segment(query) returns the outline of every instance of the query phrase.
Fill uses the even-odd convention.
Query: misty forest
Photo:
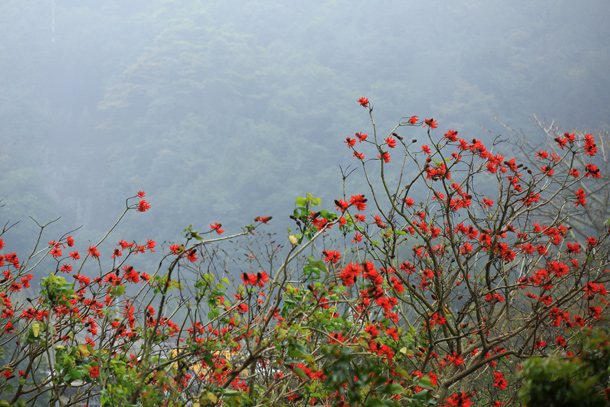
[[[340,166],[350,159],[341,142],[367,123],[351,109],[352,101],[364,95],[376,102],[377,121],[391,127],[402,116],[434,117],[443,129],[457,129],[466,137],[492,141],[497,135],[512,139],[498,121],[536,141],[546,136],[531,116],[566,130],[595,131],[610,128],[610,48],[607,21],[610,7],[606,2],[535,1],[505,2],[440,1],[436,2],[395,1],[376,6],[364,1],[187,1],[49,1],[34,3],[3,1],[0,136],[4,145],[2,159],[3,217],[23,223],[15,234],[27,233],[31,216],[42,222],[62,216],[60,230],[83,225],[87,233],[109,228],[125,197],[140,189],[156,202],[146,223],[124,225],[134,236],[144,229],[150,237],[176,238],[184,227],[222,220],[225,227],[240,228],[256,215],[290,213],[293,197],[310,192],[330,202],[341,194]]]
[[[301,406],[567,406],[576,399],[595,406],[608,405],[610,361],[606,292],[609,267],[610,171],[610,2],[603,0],[428,1],[296,0],[56,0],[32,1],[3,0],[0,6],[0,227],[0,299],[0,405]]]

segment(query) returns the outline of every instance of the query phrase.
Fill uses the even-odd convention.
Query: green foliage
[[[411,388],[407,389],[397,383],[392,383],[392,377],[375,358],[365,355],[357,354],[353,349],[335,345],[322,347],[322,353],[334,361],[325,368],[326,377],[325,384],[331,391],[341,393],[349,406],[376,407],[394,407],[406,405],[416,407],[435,404],[430,390],[434,389],[427,376],[413,381],[412,387],[418,386],[426,389],[414,394]],[[392,396],[403,395],[401,402],[392,400]],[[410,376],[404,372],[401,376],[405,378]]]
[[[307,197],[297,197],[295,201],[295,208],[290,218],[295,221],[300,232],[296,237],[299,244],[303,241],[303,237],[310,241],[320,229],[321,226],[325,225],[329,222],[333,222],[337,219],[337,215],[321,208],[322,202],[320,198],[313,197],[312,193],[307,193]]]
[[[569,357],[554,355],[542,358],[534,357],[527,360],[524,364],[521,374],[524,379],[524,383],[519,393],[521,401],[528,406],[553,407],[570,407],[574,406],[593,407],[610,406],[610,402],[602,390],[608,389],[610,373],[610,345],[607,334],[602,331],[592,331],[581,337],[580,346],[576,350],[575,356]]]

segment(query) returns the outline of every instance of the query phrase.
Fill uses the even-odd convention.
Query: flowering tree
[[[34,250],[22,263],[14,252],[2,254],[0,344],[4,349],[0,385],[5,404],[106,405],[278,406],[305,405],[362,406],[424,406],[517,405],[518,374],[522,361],[534,355],[564,354],[578,333],[600,324],[607,310],[608,253],[597,250],[607,239],[607,233],[577,241],[562,223],[572,209],[586,206],[591,198],[579,185],[590,180],[592,168],[573,159],[596,154],[593,137],[560,136],[563,154],[544,158],[541,166],[530,168],[496,151],[501,145],[488,149],[478,140],[465,141],[452,129],[441,136],[435,119],[406,118],[383,136],[378,133],[368,98],[358,100],[371,117],[371,136],[360,132],[344,141],[362,167],[363,189],[336,199],[334,210],[324,209],[321,200],[310,194],[297,198],[291,218],[295,229],[281,245],[262,229],[272,218],[259,216],[239,233],[229,234],[216,222],[204,233],[186,227],[184,241],[165,247],[157,269],[144,272],[132,266],[137,258],[159,249],[154,242],[119,242],[112,248],[107,247],[111,230],[96,244],[81,248],[67,235]],[[41,280],[38,294],[24,299],[33,271],[45,257],[55,259],[55,271]],[[539,223],[538,213],[565,195],[570,198],[547,223]],[[134,205],[129,199],[122,217],[130,210],[145,212],[150,206],[139,192]],[[347,190],[350,173],[343,176]]]
[[[543,131],[546,137],[543,143],[536,145],[530,140],[518,134],[512,129],[505,125],[512,137],[519,141],[518,146],[520,154],[528,165],[535,167],[548,160],[558,161],[558,157],[564,154],[566,140],[578,143],[579,146],[584,148],[584,154],[573,154],[569,160],[563,160],[554,171],[571,173],[574,178],[579,178],[579,168],[585,168],[585,177],[578,180],[576,189],[582,188],[589,198],[586,206],[582,206],[577,210],[570,211],[564,222],[578,238],[585,239],[591,235],[600,235],[610,226],[610,180],[608,176],[610,169],[610,158],[608,148],[610,137],[608,133],[600,131],[596,135],[581,133],[578,137],[573,133],[561,132],[554,122],[547,124],[540,121],[535,115],[534,118],[538,125]],[[559,211],[565,200],[554,200],[545,208],[541,209],[540,216],[549,219],[553,219]],[[561,189],[560,179],[555,179],[555,189]]]

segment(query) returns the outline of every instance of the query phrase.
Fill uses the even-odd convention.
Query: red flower
[[[141,200],[138,205],[137,211],[141,212],[145,212],[146,210],[150,209],[151,205],[147,202],[145,200]]]
[[[451,364],[457,366],[461,365],[465,363],[462,357],[456,353],[454,351],[453,356],[451,356],[447,355],[447,358]]]
[[[264,271],[260,272],[259,271],[256,275],[256,281],[257,285],[261,288],[264,287],[265,283],[269,281],[269,277],[267,273]]]
[[[357,133],[355,133],[355,137],[357,137],[360,143],[361,142],[366,140],[368,136],[367,134],[363,134],[359,132]]]
[[[359,195],[351,196],[350,200],[350,204],[355,206],[359,212],[366,209],[366,204],[367,200],[363,195],[357,194]]]
[[[504,378],[503,373],[499,372],[493,372],[494,377],[494,381],[493,386],[497,387],[501,390],[505,389],[508,385],[508,381]]]
[[[192,262],[194,262],[198,259],[196,255],[196,249],[193,249],[191,250],[184,255]]]
[[[156,244],[153,240],[149,239],[147,239],[147,247],[151,252],[155,252],[155,250],[152,250],[155,248]]]
[[[14,282],[8,287],[8,289],[9,291],[14,292],[20,292],[20,291],[22,288],[21,284]]]
[[[366,107],[369,105],[369,101],[368,98],[360,97],[362,98],[358,99],[358,104],[359,102],[361,106]]]
[[[140,277],[138,272],[134,270],[132,266],[123,266],[124,276],[124,278],[128,281],[133,283],[137,283],[140,281]]]
[[[96,247],[97,246],[89,246],[88,248],[88,252],[91,257],[95,258],[99,258],[100,254],[100,253]]]
[[[253,273],[248,274],[244,272],[241,277],[244,285],[257,285],[262,288],[265,284],[265,283],[269,281],[269,275],[264,271],[255,274]]]
[[[575,202],[575,206],[580,206],[578,205],[584,206],[586,203],[586,198],[585,200],[586,194],[581,187],[579,190],[575,192],[577,200]]]
[[[215,229],[217,233],[220,234],[224,233],[224,230],[221,229],[222,225],[218,223],[213,224],[215,225],[210,224],[210,226],[214,231]]]
[[[137,194],[137,197],[140,198],[144,198],[145,196],[145,192],[141,191],[140,190]]]
[[[72,236],[68,236],[66,239],[66,242],[69,247],[72,247],[74,244],[74,240]]]
[[[120,240],[118,244],[116,245],[118,246],[120,245],[122,250],[124,250],[129,247],[133,247],[134,245],[134,243],[128,243],[128,242],[124,240]]]
[[[589,177],[590,176],[594,178],[601,178],[601,174],[600,171],[596,165],[587,162],[586,167],[585,177]]]
[[[418,120],[418,116],[412,116],[408,121],[410,124],[415,125],[417,124]]]
[[[592,134],[586,134],[585,137],[585,146],[584,146],[586,154],[590,156],[594,156],[597,151],[597,148],[595,143]]]
[[[597,246],[598,243],[595,237],[588,237],[586,240],[587,244],[587,248],[589,251],[592,247]]]
[[[448,132],[444,134],[444,138],[452,142],[458,141],[457,140],[457,138],[458,132],[454,130],[449,130]]]
[[[30,288],[30,280],[35,277],[34,276],[30,274],[29,274],[26,276],[21,277],[21,284],[23,284],[23,287],[28,288]]]
[[[391,159],[390,154],[387,152],[382,152],[382,155],[378,155],[378,158],[383,159],[385,163],[389,163]]]
[[[569,139],[565,138],[556,137],[554,140],[563,151],[565,145],[567,144],[568,140]]]
[[[327,250],[329,251],[323,251],[323,254],[325,257],[324,261],[328,263],[336,264],[341,258],[341,253],[338,251]]]
[[[14,333],[15,329],[12,323],[10,321],[5,325],[4,332],[11,334],[9,333]],[[20,377],[22,372],[20,371],[19,370]],[[24,374],[25,376],[25,373]]]
[[[359,159],[363,160],[365,158],[363,153],[359,153],[355,151],[354,150],[353,156]]]
[[[342,200],[335,200],[334,202],[337,208],[338,209],[343,213],[348,208],[350,204],[349,203]]]
[[[374,218],[375,219],[374,222],[377,226],[383,229],[387,228],[388,226],[389,225],[384,224],[381,219],[379,215],[375,215]]]
[[[269,224],[267,223],[273,218],[270,216],[258,216],[254,218],[255,223],[256,222],[261,222],[265,224]]]
[[[50,252],[51,255],[55,258],[60,257],[62,254],[62,249],[57,246],[55,246]]]
[[[551,166],[543,166],[545,167],[540,167],[541,171],[542,170],[545,175],[549,176],[549,177],[553,175],[554,171]]]
[[[422,145],[422,151],[426,154],[428,155],[431,154],[431,151],[429,147],[427,146],[429,145]]]
[[[432,129],[434,129],[438,127],[437,121],[432,118],[424,120],[425,125],[426,125]]]
[[[79,255],[78,251],[73,251],[75,252],[70,252],[69,255],[75,260],[76,260],[80,259],[80,255]]]
[[[91,378],[95,378],[99,377],[99,367],[97,366],[93,366],[95,367],[90,367],[89,370],[90,376]]]
[[[345,141],[345,143],[349,146],[347,147],[351,147],[355,145],[356,144],[356,140],[351,138],[347,137]]]
[[[466,393],[462,392],[463,393],[457,393],[452,395],[450,398],[446,399],[450,406],[459,407],[469,407],[473,404],[472,403],[469,399],[469,397]]]
[[[536,340],[534,344],[534,349],[542,349],[546,348],[547,344],[546,341],[542,340]]]
[[[395,148],[397,142],[395,141],[397,140],[390,136],[388,136],[385,140],[386,143],[389,148]]]

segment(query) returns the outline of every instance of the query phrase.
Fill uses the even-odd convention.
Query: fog
[[[54,0],[36,1],[4,0],[0,5],[0,83],[0,152],[2,219],[21,222],[11,233],[15,242],[23,242],[36,227],[29,215],[41,222],[60,217],[51,230],[58,235],[82,225],[81,238],[95,240],[112,225],[125,206],[125,199],[143,190],[153,207],[147,214],[132,213],[117,233],[117,238],[176,240],[189,223],[199,230],[209,229],[209,223],[220,222],[228,233],[237,232],[255,217],[273,215],[276,230],[285,230],[295,197],[311,192],[330,209],[342,193],[340,168],[354,162],[343,141],[357,131],[370,132],[367,112],[355,102],[363,95],[372,101],[376,123],[382,133],[391,130],[401,117],[414,115],[439,121],[438,137],[448,129],[457,129],[462,137],[489,140],[505,133],[504,122],[534,140],[544,137],[531,116],[557,123],[565,131],[581,130],[589,132],[610,128],[610,35],[608,25],[610,3],[604,0],[430,1],[336,1],[226,0],[219,1],[121,0]],[[348,195],[367,191],[355,178],[347,184]],[[418,130],[407,129],[402,135],[409,137]]]

